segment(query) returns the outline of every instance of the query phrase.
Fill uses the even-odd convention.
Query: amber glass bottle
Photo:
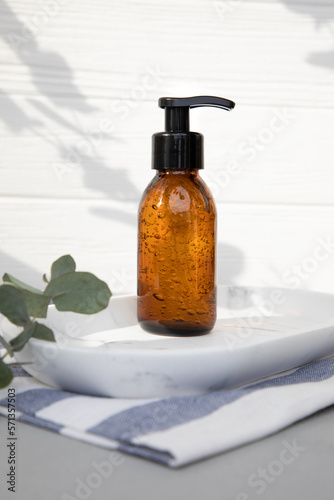
[[[138,320],[147,331],[186,334],[206,333],[212,329],[216,320],[215,248],[216,220],[216,211],[213,199],[207,187],[198,174],[198,170],[172,170],[159,171],[145,191],[139,208],[138,253]]]
[[[206,96],[189,98],[160,98],[159,103],[160,107],[166,108],[166,132],[155,134],[153,138],[153,167],[158,171],[144,192],[139,208],[138,233],[138,321],[145,330],[155,333],[178,335],[196,335],[209,332],[214,326],[216,319],[216,211],[214,200],[208,188],[199,175],[198,170],[203,167],[202,135],[194,132],[189,132],[189,108],[201,105],[211,105],[231,110],[235,104],[225,99]]]

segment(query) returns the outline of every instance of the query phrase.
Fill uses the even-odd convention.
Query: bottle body
[[[210,192],[196,170],[171,170],[159,170],[145,191],[139,207],[138,228],[138,321],[145,330],[157,333],[177,335],[193,335],[207,333],[214,327],[216,317],[216,208]]]

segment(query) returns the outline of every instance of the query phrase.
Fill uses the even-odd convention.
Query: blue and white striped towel
[[[159,462],[172,467],[178,467],[255,440],[275,432],[319,410],[334,404],[334,358],[317,361],[288,373],[232,390],[221,390],[206,395],[144,400],[104,398],[80,395],[50,388],[31,377],[21,368],[16,368],[16,375],[11,385],[16,389],[16,407],[18,420],[46,428],[64,435],[111,449],[116,449]],[[7,416],[7,388],[0,391],[0,414]]]

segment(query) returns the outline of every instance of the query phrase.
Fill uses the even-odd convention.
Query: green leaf
[[[37,317],[42,318],[46,318],[47,314],[47,309],[51,299],[51,297],[47,297],[43,295],[38,295],[27,292],[24,293],[26,297],[29,315],[34,318]]]
[[[58,259],[52,264],[51,271],[51,281],[58,278],[63,275],[68,273],[72,273],[74,272],[76,268],[76,264],[73,258],[69,255],[64,255]]]
[[[8,282],[12,284],[23,292],[26,298],[28,312],[29,316],[34,317],[46,318],[47,312],[47,308],[51,299],[47,300],[47,298],[43,293],[43,292],[27,284],[8,274],[3,275],[3,281]]]
[[[8,352],[10,356],[13,356],[13,350],[10,344],[0,335],[0,341],[3,346]]]
[[[46,288],[45,293],[51,296],[56,307],[60,311],[71,311],[84,314],[94,314],[106,308],[109,302],[111,295],[109,288],[106,283],[100,280],[91,273],[83,272],[76,272],[63,275],[56,279],[52,280]]]
[[[40,290],[25,283],[11,275],[7,273],[6,272],[3,276],[3,280],[4,282],[8,282],[13,284],[17,287],[23,290],[29,291],[33,293],[42,294]]]
[[[14,352],[20,351],[22,350],[29,339],[30,339],[34,332],[35,326],[36,328],[36,322],[28,324],[20,334],[10,341],[10,344]]]
[[[40,339],[47,341],[51,341],[55,342],[55,338],[53,333],[51,329],[47,327],[43,324],[36,322],[35,325],[36,325],[34,331],[32,335],[32,337]]]
[[[22,350],[30,338],[32,337],[49,341],[55,341],[53,333],[49,328],[42,324],[37,322],[33,322],[28,325],[19,335],[10,341],[10,345],[12,349],[16,352]]]
[[[29,316],[26,302],[26,298],[22,291],[21,291],[14,286],[10,284],[7,284],[0,286],[0,312],[5,316],[13,323],[19,326],[24,326],[28,324],[30,320]]]
[[[11,370],[4,362],[0,360],[0,389],[5,387],[8,385],[9,385],[13,378],[13,375]]]

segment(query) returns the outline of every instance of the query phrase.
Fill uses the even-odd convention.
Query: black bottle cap
[[[199,133],[189,131],[189,108],[206,106],[217,107],[230,111],[235,107],[235,103],[227,99],[211,96],[194,96],[196,97],[183,98],[161,97],[158,103],[161,108],[165,109],[165,132],[157,133],[153,135],[153,149],[152,168],[159,170],[176,169],[174,170],[191,169],[203,169],[203,135]]]

